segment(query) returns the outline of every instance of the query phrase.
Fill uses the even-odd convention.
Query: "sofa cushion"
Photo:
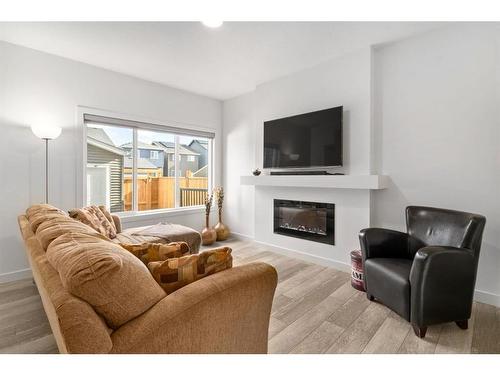
[[[30,224],[31,230],[35,233],[38,227],[43,221],[56,217],[62,216],[67,218],[68,214],[61,210],[55,207],[45,204],[40,204],[32,206],[26,210],[26,216]]]
[[[183,242],[173,242],[168,244],[144,242],[140,244],[124,244],[120,243],[120,246],[127,250],[142,261],[146,266],[149,262],[158,261],[162,261],[171,258],[177,258],[189,254],[189,247],[187,243]]]
[[[70,211],[70,216],[75,219],[78,220],[87,225],[108,238],[112,239],[116,237],[116,229],[115,225],[111,223],[113,220],[109,221],[99,207],[95,206],[89,206],[79,209],[75,209]]]
[[[29,207],[26,211],[26,215],[28,219],[33,215],[34,215],[41,212],[46,213],[59,213],[65,216],[68,216],[64,211],[58,208],[48,204],[37,204]]]
[[[47,258],[52,265],[59,273],[63,286],[72,294],[86,301],[102,316],[110,327],[115,329],[146,311],[163,298],[166,294],[155,281],[146,267],[139,259],[112,242],[104,240],[99,236],[80,233],[66,233],[52,242],[47,250]]]
[[[52,241],[58,237],[67,233],[82,233],[86,234],[97,235],[98,232],[86,225],[67,216],[46,217],[48,218],[38,226],[36,232],[36,237],[45,251]]]
[[[232,263],[231,248],[225,247],[202,252],[204,253],[185,256],[178,258],[173,258],[163,261],[149,262],[148,267],[154,278],[167,294],[169,294],[180,288],[204,277],[232,267]]]

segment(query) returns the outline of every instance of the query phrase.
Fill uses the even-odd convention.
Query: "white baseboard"
[[[235,232],[231,232],[231,236],[237,239],[244,240],[249,240],[254,241],[254,238],[251,236]]]
[[[351,269],[350,264],[345,263],[305,253],[295,250],[281,247],[264,242],[255,240],[253,237],[237,233],[232,233],[236,238],[244,240],[252,240],[257,243],[268,246],[270,250],[283,255],[293,257],[316,264],[324,266],[328,266],[342,271],[350,273]],[[489,292],[478,290],[476,288],[474,296],[475,301],[495,306],[500,307],[500,295],[494,294]]]
[[[474,298],[475,301],[495,306],[500,307],[500,295],[495,294],[488,292],[475,289]]]
[[[256,243],[264,245],[270,248],[270,250],[283,255],[292,257],[312,263],[317,264],[322,266],[326,266],[331,267],[338,270],[349,273],[351,272],[351,268],[350,264],[339,261],[326,258],[298,251],[293,249],[281,247],[264,242],[254,240]]]
[[[25,279],[33,277],[32,272],[30,268],[26,268],[28,269],[24,269],[16,271],[0,274],[0,283],[4,283],[14,281]]]

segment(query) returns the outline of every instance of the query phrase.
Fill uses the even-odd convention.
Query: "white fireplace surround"
[[[261,176],[240,176],[241,185],[253,185],[255,197],[255,213],[254,217],[255,241],[271,246],[276,252],[291,256],[322,265],[328,265],[341,270],[349,271],[349,251],[359,249],[358,233],[360,229],[370,226],[370,189],[384,189],[388,183],[388,177],[375,175],[315,176],[277,176],[263,175]],[[321,202],[335,204],[335,245],[324,244],[303,239],[285,236],[273,232],[274,199]]]

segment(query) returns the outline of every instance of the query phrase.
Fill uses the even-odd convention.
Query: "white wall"
[[[344,106],[343,142],[344,166],[335,170],[349,174],[369,174],[370,167],[371,85],[371,50],[367,48],[355,53],[332,60],[303,71],[258,86],[255,95],[256,137],[259,141],[255,143],[255,164],[263,166],[263,122],[269,120],[342,105]]]
[[[260,86],[253,93],[224,102],[224,141],[229,154],[224,156],[224,177],[228,199],[229,223],[239,232],[259,240],[259,226],[271,223],[259,220],[258,211],[254,215],[257,225],[251,226],[252,207],[260,207],[251,194],[252,188],[239,185],[238,175],[250,173],[251,168],[262,165],[262,122],[268,119],[336,105],[344,105],[349,113],[347,124],[347,146],[350,150],[346,162],[345,173],[363,173],[388,174],[392,180],[389,188],[371,193],[371,225],[404,230],[404,208],[413,203],[475,212],[485,215],[487,220],[479,266],[476,297],[484,302],[500,305],[500,42],[500,29],[496,25],[462,24],[444,28],[377,48],[370,58],[369,53],[347,56]],[[373,110],[372,135],[370,140],[370,102]],[[260,199],[267,199],[264,192],[255,194]],[[256,130],[253,137],[248,128],[249,124]],[[334,259],[343,260],[337,253]],[[295,243],[296,250],[304,250]],[[293,246],[289,242],[280,246]]]
[[[216,165],[220,167],[221,161],[220,133],[221,129],[221,102],[208,98],[160,85],[18,46],[0,42],[0,194],[1,200],[0,221],[0,282],[26,274],[15,272],[28,268],[16,219],[29,205],[44,201],[44,144],[31,133],[29,126],[46,120],[63,128],[62,136],[50,144],[50,203],[66,210],[81,204],[77,202],[76,171],[80,161],[75,151],[82,148],[81,129],[77,128],[77,106],[84,106],[147,118],[163,122],[171,121],[212,128],[216,131],[215,150]],[[198,227],[202,226],[203,214],[199,213],[194,215],[176,216],[171,219],[181,223],[198,223]],[[215,168],[215,182],[220,183],[221,169]],[[139,221],[133,225],[143,225]]]
[[[224,153],[223,167],[224,173],[223,178],[229,208],[226,214],[226,221],[236,233],[254,237],[253,215],[254,205],[253,188],[239,185],[240,175],[249,175],[255,167],[263,168],[263,121],[301,113],[343,105],[344,109],[344,167],[336,168],[335,171],[354,174],[369,174],[370,168],[371,76],[371,50],[367,48],[358,52],[258,86],[254,92],[223,102],[223,135]]]
[[[233,231],[282,248],[299,251],[308,255],[310,260],[346,267],[349,251],[358,247],[357,230],[369,225],[370,197],[368,191],[333,191],[328,189],[258,188],[240,185],[240,175],[250,175],[252,169],[263,166],[263,121],[343,105],[344,109],[344,166],[334,170],[352,174],[369,174],[371,167],[371,50],[367,48],[355,53],[323,63],[311,68],[258,86],[254,92],[223,102],[223,137],[224,149],[223,166],[224,174],[223,179],[227,198],[226,221]],[[272,198],[326,202],[336,204],[336,245],[332,246],[274,234],[272,223]]]
[[[500,30],[497,26],[461,25],[435,31],[384,47],[375,53],[375,119],[374,123],[376,170],[391,177],[392,183],[389,189],[373,192],[372,221],[374,225],[399,229],[404,229],[404,207],[411,204],[436,206],[479,213],[486,216],[487,221],[480,259],[477,289],[482,291],[481,300],[500,305],[500,94]]]
[[[225,223],[229,225],[232,232],[248,236],[254,238],[254,187],[240,185],[240,176],[249,174],[258,166],[255,161],[255,147],[256,143],[255,136],[255,93],[253,92],[230,100],[223,102],[223,130],[222,134],[223,152],[223,184],[225,191],[226,209],[224,213]]]

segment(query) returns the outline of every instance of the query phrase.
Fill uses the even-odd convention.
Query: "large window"
[[[86,185],[86,205],[106,205],[112,212],[135,211],[144,211],[203,205],[205,197],[211,185],[212,163],[212,149],[213,133],[181,129],[91,115],[85,115],[85,124],[87,136]]]

